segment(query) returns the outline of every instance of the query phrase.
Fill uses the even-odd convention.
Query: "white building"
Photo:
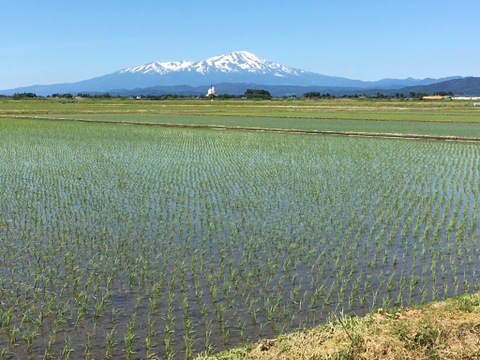
[[[217,96],[216,92],[215,91],[215,87],[212,85],[208,90],[206,95],[204,96],[208,97],[212,97]]]
[[[455,96],[457,97],[452,97],[453,100],[480,100],[480,97],[478,96]]]

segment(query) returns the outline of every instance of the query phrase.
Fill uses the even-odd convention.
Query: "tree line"
[[[363,94],[341,95],[333,95],[329,93],[322,93],[315,91],[311,91],[303,94],[302,98],[311,99],[324,99],[347,98],[375,98],[382,99],[391,98],[402,99],[406,98],[415,99],[420,99],[430,94],[422,92],[416,92],[412,91],[407,94],[398,92],[393,95],[379,92],[369,95]],[[273,97],[269,91],[262,89],[248,89],[241,95],[236,95],[224,93],[216,96],[217,99],[232,99],[245,98],[249,100],[271,100]],[[95,98],[106,99],[115,97],[118,98],[132,98],[132,96],[113,96],[108,93],[97,94],[83,93],[79,93],[76,95],[69,93],[60,94],[59,92],[46,97],[66,99],[72,99],[76,97],[89,98]],[[148,95],[140,96],[138,98],[156,100],[191,99],[200,98],[196,95],[162,94],[164,95]],[[30,92],[16,93],[10,97],[15,100],[26,99],[33,99],[41,97],[34,93]],[[439,91],[430,95],[447,96],[453,96],[452,91]],[[286,95],[282,98],[295,97],[295,95],[289,96]],[[4,95],[0,95],[2,97],[9,97]]]

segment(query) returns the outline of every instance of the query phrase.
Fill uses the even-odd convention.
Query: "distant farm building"
[[[206,95],[204,96],[212,98],[217,95],[215,91],[215,87],[212,85],[208,90]]]
[[[480,96],[455,96],[457,97],[452,97],[453,100],[480,100]]]
[[[441,100],[446,98],[445,96],[437,95],[433,95],[429,96],[423,96],[422,99],[427,100]]]

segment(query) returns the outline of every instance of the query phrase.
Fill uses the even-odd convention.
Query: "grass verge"
[[[480,359],[480,293],[457,297],[412,308],[380,310],[362,317],[339,315],[334,315],[324,324],[315,328],[282,335],[275,339],[265,339],[256,344],[250,344],[211,356],[202,356],[197,359],[359,359]]]

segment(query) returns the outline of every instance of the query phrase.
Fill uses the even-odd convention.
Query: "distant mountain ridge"
[[[411,92],[423,93],[432,94],[438,92],[447,92],[451,91],[454,95],[473,96],[480,96],[480,77],[467,77],[459,79],[453,79],[441,82],[428,85],[420,86],[412,86],[401,89],[407,94]]]
[[[327,93],[334,96],[353,95],[364,95],[371,96],[380,93],[389,96],[393,96],[400,92],[407,97],[411,92],[431,94],[442,91],[455,93],[455,95],[476,96],[480,95],[480,78],[471,78],[466,78],[451,80],[434,84],[396,89],[388,89],[374,88],[368,89],[341,87],[306,86],[290,85],[270,85],[250,83],[221,83],[215,84],[216,89],[218,94],[229,94],[238,96],[244,94],[247,89],[261,89],[269,91],[271,95],[276,97],[289,96],[295,96],[299,97],[308,92],[319,92],[323,94]],[[159,86],[147,88],[140,88],[129,90],[122,89],[112,90],[110,95],[129,96],[162,96],[170,94],[174,94],[184,96],[201,96],[205,95],[207,86],[195,86],[182,85],[180,86]]]
[[[46,85],[37,85],[0,91],[0,94],[10,95],[16,92],[33,92],[39,95],[50,95],[56,93],[99,93],[104,92],[115,93],[124,92],[126,93],[143,89],[143,94],[148,95],[147,90],[162,87],[191,87],[208,86],[212,84],[254,84],[270,86],[291,87],[299,86],[304,87],[317,87],[358,91],[376,89],[398,89],[409,86],[429,85],[447,80],[457,79],[461,77],[452,77],[440,79],[385,79],[377,81],[363,81],[319,74],[279,64],[259,57],[247,51],[238,51],[194,62],[186,61],[154,62],[127,68],[102,76],[73,83]]]

